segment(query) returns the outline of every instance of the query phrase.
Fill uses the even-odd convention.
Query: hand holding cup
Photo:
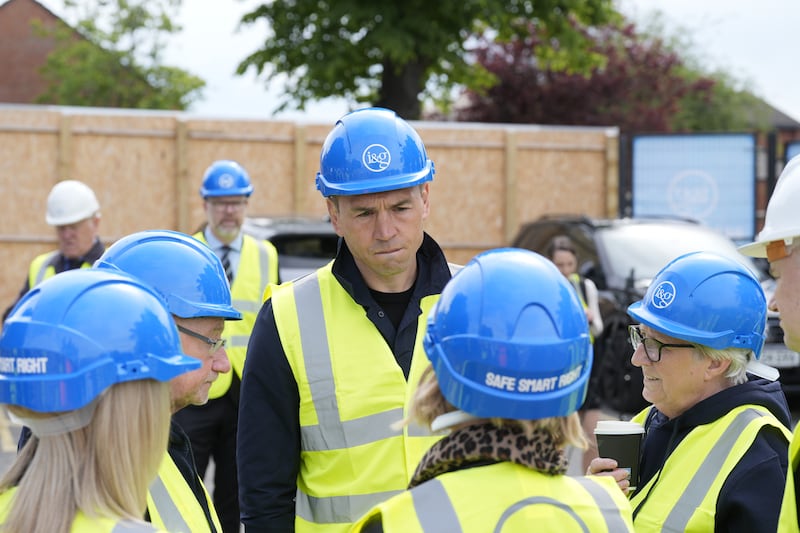
[[[630,490],[636,490],[639,472],[640,449],[644,431],[644,427],[635,422],[614,420],[599,420],[594,432],[597,443],[599,458],[608,458],[616,460],[617,468],[627,471],[630,482]],[[599,461],[596,466],[601,468]],[[596,470],[591,473],[600,473]]]

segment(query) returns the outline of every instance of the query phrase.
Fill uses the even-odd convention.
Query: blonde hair
[[[526,420],[495,418],[489,420],[496,426],[517,426],[523,429],[528,436],[538,432],[544,432],[550,435],[557,448],[564,448],[569,445],[582,449],[586,449],[588,445],[577,411],[567,416],[554,417],[532,420]],[[409,420],[413,420],[424,426],[429,427],[438,416],[458,409],[447,401],[442,393],[433,368],[429,365],[421,377],[418,386],[413,395],[409,415]]]
[[[17,486],[6,521],[1,527],[3,531],[44,531],[58,533],[69,533],[78,509],[89,517],[142,520],[146,507],[147,490],[155,476],[166,451],[170,420],[169,383],[150,380],[138,380],[114,385],[104,393],[97,406],[91,422],[85,427],[66,433],[44,437],[31,437],[0,482],[0,493]],[[38,413],[16,406],[8,406],[9,411],[21,417],[46,418],[56,413]]]

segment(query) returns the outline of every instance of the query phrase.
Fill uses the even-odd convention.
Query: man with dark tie
[[[211,164],[205,173],[200,190],[206,216],[206,226],[193,236],[207,244],[220,258],[231,286],[232,304],[242,315],[242,321],[226,322],[223,336],[227,341],[227,352],[233,371],[219,376],[210,389],[208,403],[201,406],[190,405],[173,416],[190,437],[198,472],[204,477],[210,458],[214,460],[213,499],[224,533],[238,533],[240,529],[236,461],[236,441],[239,392],[247,345],[267,284],[279,282],[277,249],[268,241],[256,239],[242,232],[248,200],[254,189],[249,175],[241,165],[232,160],[218,160]]]
[[[45,220],[48,225],[55,227],[58,244],[58,249],[41,254],[31,262],[22,288],[16,300],[3,314],[4,321],[15,304],[34,286],[45,279],[62,272],[78,268],[89,268],[104,253],[104,247],[98,236],[100,217],[100,207],[94,191],[83,182],[75,180],[65,180],[57,183],[48,194]]]

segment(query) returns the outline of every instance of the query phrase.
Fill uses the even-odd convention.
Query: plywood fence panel
[[[503,223],[505,209],[504,156],[505,133],[502,127],[495,126],[477,125],[473,128],[458,128],[452,123],[440,125],[424,123],[418,127],[436,171],[431,188],[431,212],[426,228],[448,251],[463,250],[470,257],[479,250],[504,244]]]
[[[58,180],[58,132],[60,113],[44,111],[36,114],[17,112],[0,114],[0,214],[0,235],[9,236],[31,235],[40,237],[51,235],[52,231],[44,219],[46,196],[41,194],[41,190],[48,191]]]
[[[522,132],[517,139],[518,155],[518,169],[516,203],[516,210],[518,214],[518,225],[546,214],[581,214],[598,217],[605,216],[606,187],[605,178],[600,178],[605,168],[606,136],[602,130],[586,132],[576,128],[551,129],[528,133]]]
[[[315,186],[320,150],[333,122],[246,121],[199,118],[172,112],[0,105],[0,265],[0,309],[12,301],[20,287],[31,258],[56,246],[55,231],[44,222],[46,195],[59,179],[82,179],[96,191],[102,210],[101,236],[107,243],[137,230],[161,228],[192,232],[205,219],[198,191],[205,170],[214,159],[235,159],[246,167],[256,186],[247,212],[262,215],[326,215],[325,203]],[[463,263],[485,249],[507,245],[520,223],[547,213],[570,213],[603,216],[616,211],[616,129],[417,122],[414,126],[420,133],[437,170],[431,189],[431,214],[425,228],[441,243],[451,261]]]
[[[118,113],[108,115],[90,114],[78,114],[71,116],[71,143],[72,147],[71,170],[68,177],[85,181],[97,194],[102,214],[102,234],[107,237],[117,237],[145,229],[158,228],[176,228],[177,208],[175,134],[176,119],[171,116],[130,116]]]

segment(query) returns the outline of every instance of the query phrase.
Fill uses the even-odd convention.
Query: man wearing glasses
[[[94,268],[122,271],[135,276],[152,287],[163,296],[180,333],[183,352],[199,360],[201,367],[170,379],[171,411],[173,415],[188,406],[205,404],[208,400],[209,390],[218,377],[230,373],[231,366],[226,355],[225,342],[221,337],[225,322],[240,320],[242,315],[232,307],[229,287],[220,261],[207,246],[185,234],[164,230],[136,232],[115,242],[95,263]],[[195,467],[190,441],[173,416],[167,450],[168,456],[162,463],[159,472],[148,493],[146,519],[164,530],[219,533],[222,529],[214,506]],[[21,437],[20,447],[31,435],[25,428]],[[142,316],[142,324],[146,327],[148,317]]]
[[[632,419],[645,427],[641,458],[636,492],[631,496],[635,531],[718,531],[735,532],[776,531],[787,467],[790,415],[781,387],[776,381],[759,377],[769,375],[757,361],[763,345],[767,302],[758,280],[750,271],[735,260],[703,251],[679,257],[660,270],[642,300],[629,306],[628,313],[641,325],[630,327],[630,339],[635,351],[631,362],[643,371],[643,397],[652,404]],[[591,462],[588,474],[607,472],[614,476],[623,490],[629,483],[613,458],[597,458]]]
[[[239,163],[229,160],[219,160],[212,163],[205,172],[200,190],[207,223],[194,237],[208,245],[220,258],[231,288],[233,305],[242,315],[242,321],[226,323],[222,336],[228,341],[227,351],[234,372],[221,375],[211,387],[208,404],[192,405],[176,414],[176,419],[188,434],[191,441],[198,471],[204,476],[211,458],[214,462],[214,484],[213,497],[224,533],[238,533],[240,529],[236,459],[236,442],[240,385],[248,341],[267,285],[279,282],[277,249],[268,241],[255,239],[242,231],[248,200],[254,189],[249,174]]]

